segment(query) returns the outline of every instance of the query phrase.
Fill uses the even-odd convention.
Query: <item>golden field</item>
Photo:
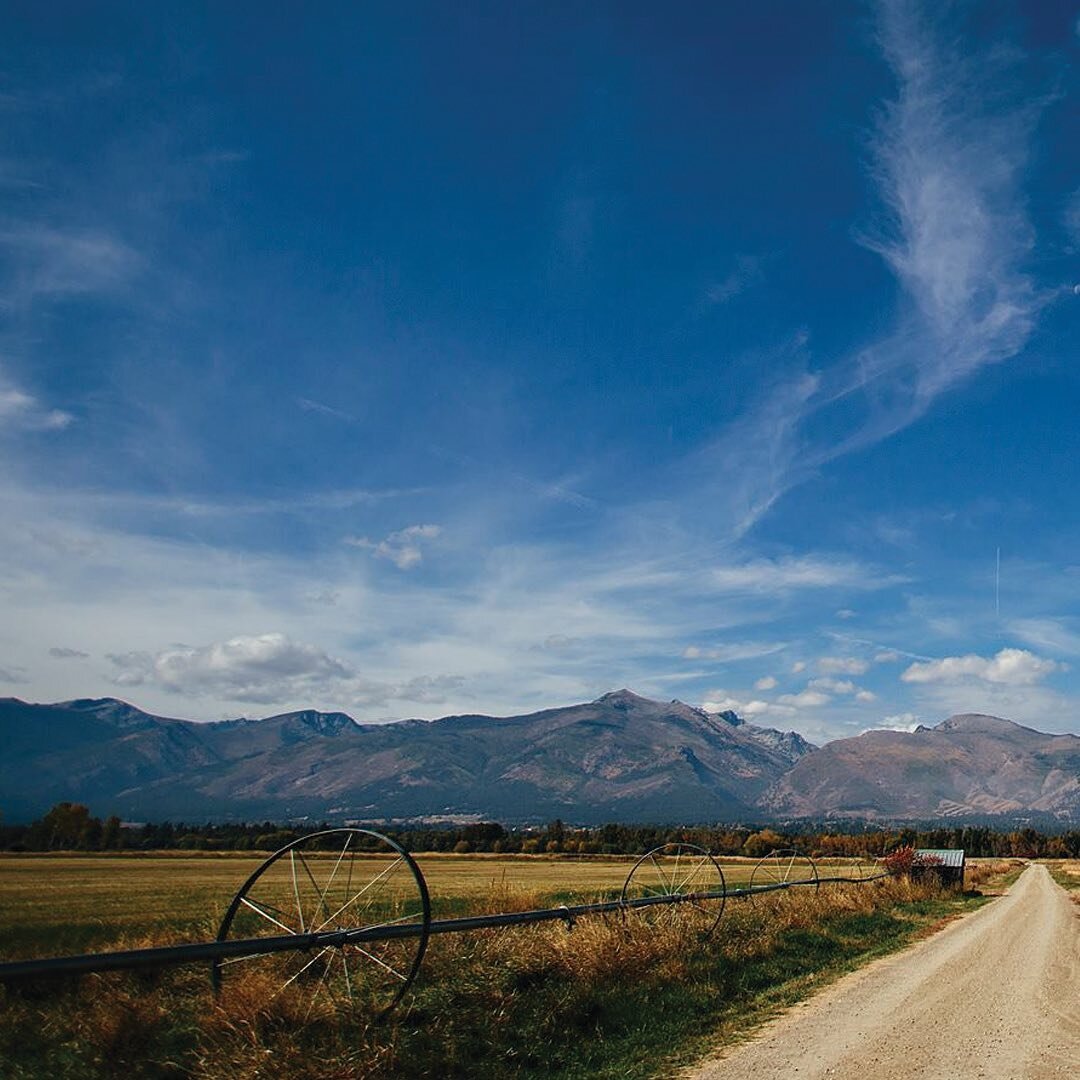
[[[37,955],[54,955],[102,948],[133,934],[162,934],[169,940],[211,940],[234,893],[265,858],[262,854],[196,855],[172,852],[119,854],[0,854],[0,959]],[[433,918],[455,916],[471,910],[493,911],[492,897],[519,909],[523,902],[584,903],[617,895],[637,858],[611,856],[562,857],[515,855],[454,855],[427,853],[415,856],[431,895]],[[728,890],[748,886],[758,860],[718,857]],[[845,871],[851,861],[845,860],[833,865],[823,860],[817,868],[821,876]],[[758,881],[774,881],[776,874],[768,865],[759,872]],[[805,875],[805,867],[799,863],[789,871],[796,880]],[[371,856],[372,872],[389,857]]]
[[[869,957],[894,949],[938,922],[983,901],[979,896],[939,896],[929,887],[890,881],[772,894],[766,902],[730,901],[718,930],[705,942],[687,921],[584,917],[571,932],[561,923],[433,937],[418,982],[387,1022],[377,1023],[361,992],[354,1006],[282,985],[261,970],[227,982],[221,998],[214,998],[203,963],[146,975],[95,975],[0,991],[0,1074],[7,1079],[106,1077],[294,1078],[513,1077],[643,1077],[666,1074],[718,1039],[737,1037],[747,1025]],[[1,856],[0,861],[0,937],[5,958],[210,940],[231,897],[261,860],[256,856],[168,855],[160,856]],[[618,892],[635,859],[420,855],[436,916],[581,902]],[[755,861],[723,859],[730,888],[746,883]],[[370,860],[373,873],[387,860]]]

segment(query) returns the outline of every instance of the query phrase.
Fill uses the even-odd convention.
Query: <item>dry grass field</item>
[[[257,857],[165,856],[0,856],[0,950],[8,960],[16,953],[52,953],[100,946],[129,936],[166,932],[171,939],[182,933],[215,936],[219,922],[235,892],[264,859]],[[634,859],[585,861],[554,860],[534,857],[421,855],[417,858],[429,887],[436,918],[443,907],[457,914],[465,907],[481,906],[486,895],[514,893],[549,894],[564,903],[567,896],[588,897],[620,888]],[[386,860],[373,856],[371,867],[383,865]]]
[[[729,902],[718,931],[704,944],[691,921],[584,917],[571,932],[563,923],[433,937],[416,986],[386,1022],[376,1023],[370,1010],[277,984],[258,960],[214,998],[204,964],[145,975],[101,975],[0,991],[0,1074],[7,1080],[108,1077],[265,1078],[442,1077],[643,1077],[662,1074],[718,1038],[736,1036],[747,1024],[872,956],[896,948],[939,921],[980,902],[978,897],[938,896],[929,887],[891,881],[772,894],[764,900]],[[221,913],[258,858],[171,855],[164,857],[7,856],[0,858],[0,940],[4,959],[108,948],[132,948],[214,938]],[[436,917],[585,901],[618,892],[633,860],[420,855]],[[723,860],[730,888],[747,883],[754,862]],[[776,872],[797,872],[782,861]]]
[[[139,855],[0,855],[0,960],[101,949],[135,935],[159,934],[171,941],[212,939],[233,894],[264,857],[246,855]],[[429,888],[434,919],[493,909],[493,898],[518,910],[527,903],[583,903],[618,895],[635,857],[564,857],[488,855],[446,855],[427,853],[416,856]],[[719,859],[728,889],[747,887],[758,861],[754,859]],[[780,863],[759,869],[756,881],[770,883],[787,873],[792,881],[806,877],[805,865]],[[821,876],[849,872],[851,862],[819,863]],[[371,866],[381,865],[382,857],[372,856]]]

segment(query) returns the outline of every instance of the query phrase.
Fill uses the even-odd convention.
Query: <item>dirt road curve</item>
[[[1037,1080],[1080,1075],[1080,911],[1042,865],[1031,865],[1008,894],[913,947],[848,976],[767,1026],[754,1038],[687,1074],[695,1080],[908,1080]]]

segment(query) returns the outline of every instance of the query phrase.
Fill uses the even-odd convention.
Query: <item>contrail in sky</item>
[[[995,594],[995,607],[996,617],[1000,619],[1000,545],[996,552]]]

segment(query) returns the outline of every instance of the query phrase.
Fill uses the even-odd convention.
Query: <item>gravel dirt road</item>
[[[1008,894],[910,948],[851,974],[762,1028],[756,1036],[683,1075],[690,1080],[908,1080],[1034,1080],[1080,1076],[1080,910],[1040,864],[1029,865]]]

